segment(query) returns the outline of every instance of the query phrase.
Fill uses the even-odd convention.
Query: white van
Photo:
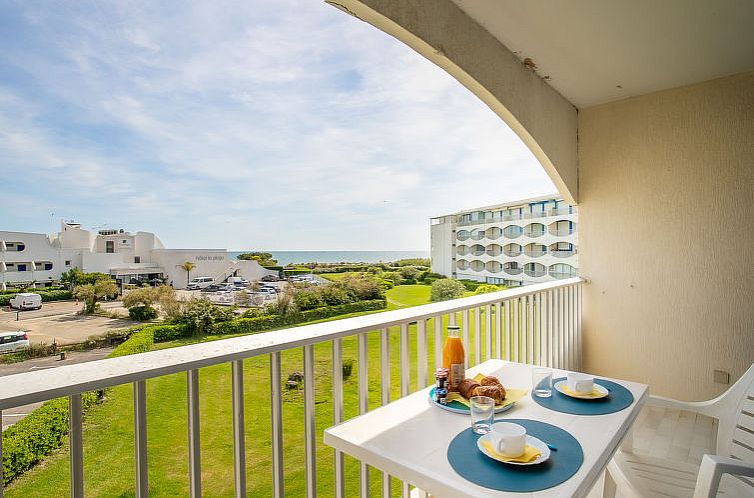
[[[189,290],[196,290],[205,288],[214,283],[214,278],[210,277],[195,277],[188,283],[187,288]]]
[[[232,285],[238,287],[248,287],[250,283],[248,280],[242,277],[234,276],[227,278],[227,282]]]
[[[42,305],[42,299],[40,294],[34,293],[19,293],[9,300],[10,307],[21,310],[28,309],[41,309]]]
[[[18,351],[18,350],[28,348],[30,345],[27,334],[22,331],[17,331],[15,332],[4,332],[0,333],[0,353],[8,353]]]

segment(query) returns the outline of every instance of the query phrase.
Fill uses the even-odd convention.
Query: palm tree
[[[187,272],[187,285],[188,285],[190,278],[190,273],[196,266],[195,264],[188,261],[187,261],[180,265],[179,266],[179,267]]]

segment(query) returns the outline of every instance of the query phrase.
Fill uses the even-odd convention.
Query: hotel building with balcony
[[[161,280],[178,288],[184,288],[187,283],[187,272],[180,267],[187,261],[195,265],[190,277],[205,276],[213,277],[217,281],[223,281],[230,276],[242,276],[250,280],[256,280],[269,273],[277,274],[263,268],[255,261],[245,261],[229,259],[226,249],[167,249],[154,233],[142,232],[129,233],[122,229],[111,229],[92,231],[83,229],[79,223],[61,221],[59,232],[51,235],[25,232],[0,231],[0,288],[4,289],[9,286],[44,285],[59,279],[63,273],[75,267],[85,272],[98,272],[108,274],[120,284]]]
[[[547,196],[517,201],[463,211],[431,219],[431,271],[454,278],[474,280],[513,287],[576,276],[578,267],[576,226],[578,215],[575,207],[556,196]]]

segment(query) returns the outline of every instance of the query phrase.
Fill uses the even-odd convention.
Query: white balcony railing
[[[70,496],[78,498],[84,495],[81,393],[131,383],[134,395],[134,419],[135,497],[146,497],[148,492],[146,380],[185,371],[187,381],[188,479],[191,498],[201,496],[201,476],[199,388],[200,368],[226,363],[231,365],[231,380],[234,459],[234,496],[246,496],[246,482],[243,365],[245,359],[261,356],[269,356],[272,477],[273,497],[283,497],[283,432],[281,384],[281,352],[302,349],[304,416],[303,449],[307,498],[315,497],[317,485],[316,442],[320,437],[315,430],[314,346],[323,343],[331,344],[333,424],[344,421],[343,369],[343,338],[357,336],[358,404],[360,413],[368,410],[368,358],[380,362],[380,402],[385,405],[390,399],[390,344],[392,327],[398,328],[400,397],[426,386],[431,373],[428,365],[440,365],[444,320],[451,324],[461,322],[467,367],[495,358],[576,370],[581,366],[581,279],[573,278],[459,299],[271,332],[244,336],[39,371],[32,371],[4,377],[0,391],[0,411],[61,397],[69,398],[70,466]],[[334,455],[334,496],[344,497],[344,455],[336,451]],[[370,333],[379,334],[379,351],[368,352],[367,338]],[[414,387],[411,378],[410,340],[416,342]],[[361,464],[360,476],[362,491],[368,488],[368,466]],[[390,477],[383,473],[383,496],[390,496]],[[433,351],[428,350],[428,333],[433,335]],[[403,483],[405,493],[409,483]]]

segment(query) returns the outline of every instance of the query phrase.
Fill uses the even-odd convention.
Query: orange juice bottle
[[[448,369],[448,391],[458,391],[458,386],[465,376],[464,364],[465,354],[464,349],[460,335],[460,326],[451,325],[447,327],[448,329],[448,335],[443,345],[442,358],[442,367]]]

